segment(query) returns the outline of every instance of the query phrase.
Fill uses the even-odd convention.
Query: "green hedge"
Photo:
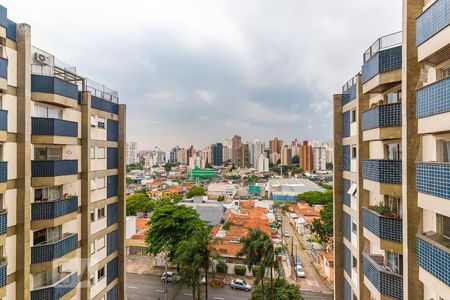
[[[246,266],[239,265],[235,265],[234,267],[234,271],[236,275],[245,275],[246,273]]]
[[[260,275],[258,273],[260,269],[261,268],[257,266],[255,266],[253,267],[252,268],[253,277],[254,276]]]
[[[224,262],[219,262],[216,266],[216,271],[219,273],[227,273],[228,269],[228,265]]]

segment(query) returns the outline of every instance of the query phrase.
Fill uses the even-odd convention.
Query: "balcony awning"
[[[355,196],[357,189],[357,185],[356,183],[352,183],[347,193],[353,196]]]

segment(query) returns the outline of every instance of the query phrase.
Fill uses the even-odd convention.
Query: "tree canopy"
[[[323,242],[327,241],[329,238],[333,236],[333,203],[329,201],[323,208],[320,213],[320,219],[316,219],[312,221],[311,227],[311,231],[317,235],[320,239]]]
[[[194,186],[187,192],[186,196],[187,198],[191,198],[195,196],[201,196],[206,195],[206,193],[203,187],[199,186]]]
[[[302,200],[309,204],[314,205],[319,204],[323,205],[333,201],[333,191],[331,190],[326,190],[325,192],[317,191],[309,191],[302,193],[298,195],[299,200]]]
[[[300,159],[298,155],[294,155],[291,160],[291,163],[294,164],[299,164]]]
[[[139,192],[128,196],[126,199],[126,214],[129,215],[135,215],[138,213],[145,213],[150,212],[153,210],[155,202],[145,193],[141,193]]]

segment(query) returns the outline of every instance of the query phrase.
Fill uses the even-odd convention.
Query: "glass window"
[[[352,223],[352,232],[356,234],[357,232],[357,226],[355,222],[353,220]]]
[[[441,233],[445,238],[450,239],[450,218],[442,215],[441,217],[442,219],[441,225],[442,223],[441,229]]]
[[[91,127],[96,127],[97,125],[97,121],[95,116],[93,115],[91,115]]]
[[[401,265],[402,256],[392,251],[388,251],[387,254],[387,266],[391,271],[396,273],[401,274],[402,270]]]
[[[35,105],[34,109],[34,113],[36,117],[46,118],[47,116],[47,111],[46,107],[38,105]]]
[[[400,216],[402,212],[401,201],[401,197],[392,196],[388,195],[385,195],[384,200],[386,206],[395,214],[400,214]]]
[[[402,153],[401,144],[397,143],[393,144],[386,144],[387,159],[390,160],[401,160],[402,158]]]
[[[50,108],[49,106],[48,111],[48,118],[61,119],[62,117],[62,110],[60,109],[54,108]]]
[[[356,109],[352,109],[351,112],[351,123],[357,122],[356,121]]]
[[[449,163],[450,161],[450,140],[439,140],[438,143],[438,148],[439,146],[438,153],[438,161],[440,162],[444,162]]]
[[[54,107],[50,107],[38,105],[35,105],[34,113],[36,117],[48,118],[61,119],[62,117],[62,109]]]
[[[90,285],[93,286],[95,285],[95,274],[93,274],[92,276],[91,274],[90,281]]]
[[[95,253],[96,252],[95,247],[95,242],[91,242],[91,246],[90,253],[91,255]]]
[[[97,211],[97,220],[101,219],[105,217],[105,208],[103,207],[104,208],[99,208]]]
[[[92,212],[91,210],[90,216],[91,222],[94,222],[96,220],[95,217],[95,210],[93,210]]]
[[[105,241],[105,237],[103,237],[97,240],[97,249],[100,250],[104,248],[106,244]]]
[[[105,126],[105,120],[104,118],[100,118],[100,116],[97,120],[97,123],[99,128],[103,128],[104,130]]]
[[[96,188],[99,189],[105,188],[105,177],[98,177],[100,178],[96,178]]]
[[[96,180],[95,178],[94,178],[90,180],[91,189],[92,190],[90,191],[95,190],[97,189]]]
[[[97,275],[98,281],[99,281],[105,277],[105,267],[102,268],[97,271]]]
[[[357,156],[357,149],[356,145],[352,145],[352,150],[351,154],[352,154],[351,158],[356,158]]]
[[[352,266],[356,271],[358,263],[358,262],[356,257],[354,255],[352,258]]]
[[[385,100],[387,104],[398,103],[402,102],[401,101],[401,91],[394,91],[396,92],[387,93],[389,94],[385,95]]]

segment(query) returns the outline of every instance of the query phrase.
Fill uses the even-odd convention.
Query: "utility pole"
[[[167,278],[167,274],[168,270],[167,259],[168,257],[166,253],[165,260],[165,272],[164,289],[164,296],[165,300],[168,300],[168,295]]]
[[[294,255],[293,246],[294,248],[293,236],[291,236],[291,252],[293,257]]]

